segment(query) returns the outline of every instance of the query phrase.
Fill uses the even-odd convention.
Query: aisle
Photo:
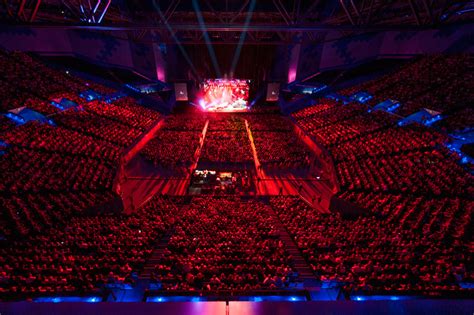
[[[244,121],[251,146],[257,178],[255,183],[256,187],[257,195],[300,195],[308,203],[322,212],[329,212],[330,199],[334,193],[323,181],[313,178],[296,177],[293,173],[288,172],[283,175],[269,175],[263,168],[258,158],[258,154],[255,146],[253,136],[247,120]]]

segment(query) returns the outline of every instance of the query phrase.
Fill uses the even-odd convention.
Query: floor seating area
[[[162,130],[152,140],[148,142],[141,152],[141,155],[146,159],[153,162],[154,166],[159,166],[166,169],[170,169],[175,171],[178,173],[185,173],[190,171],[190,167],[196,159],[196,152],[199,147],[200,140],[202,136],[202,133],[198,131],[170,131]]]
[[[216,115],[209,114],[209,124],[204,144],[201,153],[199,161],[206,163],[251,163],[253,159],[250,142],[246,129],[244,119],[239,115],[225,115],[221,117]]]
[[[274,223],[275,218],[269,213],[269,206],[256,200],[242,200],[238,197],[227,197],[194,197],[191,203],[181,209],[179,214],[176,218],[175,226],[167,247],[153,271],[153,278],[155,282],[160,283],[165,290],[239,290],[280,289],[288,287],[293,276],[292,261],[279,237],[279,233]]]
[[[308,149],[294,133],[290,132],[259,132],[252,132],[252,134],[259,161],[264,168],[272,170],[295,169],[301,170],[308,169],[311,163],[311,153]]]
[[[140,154],[147,160],[151,161],[154,165],[165,169],[169,169],[178,174],[188,173],[192,170],[190,168],[197,159],[196,153],[200,145],[202,138],[202,133],[207,119],[204,115],[200,117],[190,116],[189,117],[184,115],[179,117],[173,115],[166,118],[164,124],[152,140],[147,143]]]

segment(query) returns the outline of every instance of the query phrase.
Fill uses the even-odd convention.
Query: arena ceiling
[[[131,41],[139,41],[152,39],[163,42],[203,43],[207,34],[214,43],[235,43],[239,42],[242,31],[246,31],[246,43],[262,44],[267,43],[275,44],[307,41],[316,42],[323,40],[327,31],[338,31],[344,36],[364,32],[384,30],[415,30],[474,21],[474,1],[424,0],[296,0],[289,1],[275,0],[258,1],[254,0],[168,0],[164,1],[154,0],[1,0],[0,11],[3,24],[14,25],[34,25],[38,27],[89,29],[104,32],[124,31]]]

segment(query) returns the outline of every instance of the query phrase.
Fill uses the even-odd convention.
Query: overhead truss
[[[437,27],[451,23],[473,20],[474,8],[474,1],[430,0],[314,0],[308,1],[300,0],[286,1],[278,0],[264,1],[269,5],[263,10],[254,10],[250,25],[244,29],[244,22],[248,13],[250,0],[243,0],[238,7],[228,8],[228,2],[207,0],[199,0],[202,15],[209,37],[213,42],[234,44],[238,42],[242,31],[247,31],[246,44],[276,44],[323,40],[328,31],[339,31],[342,37],[357,33],[384,30],[416,30]],[[183,43],[204,43],[203,34],[194,10],[188,7],[190,1],[171,0],[167,1],[152,0],[161,12],[140,7],[138,0],[115,1],[109,0],[3,0],[1,8],[11,21],[21,25],[34,24],[38,27],[80,28],[113,33],[119,31],[125,32],[129,39],[136,41],[158,40],[171,43],[177,39]],[[134,5],[133,11],[122,4],[131,1]]]

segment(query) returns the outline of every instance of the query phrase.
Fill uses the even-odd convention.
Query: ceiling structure
[[[241,40],[242,31],[246,31],[245,44],[284,44],[299,42],[322,42],[329,31],[336,31],[342,36],[348,36],[364,32],[387,30],[416,30],[474,21],[474,1],[426,0],[294,0],[290,1],[274,0],[257,1],[253,0],[195,0],[191,1],[171,0],[164,1],[154,0],[0,0],[1,23],[10,25],[33,25],[37,27],[54,28],[88,29],[103,32],[112,33],[118,31],[124,32],[129,39],[135,41],[154,41],[166,43],[179,42],[183,44],[205,43],[206,37],[216,44],[235,44]]]

